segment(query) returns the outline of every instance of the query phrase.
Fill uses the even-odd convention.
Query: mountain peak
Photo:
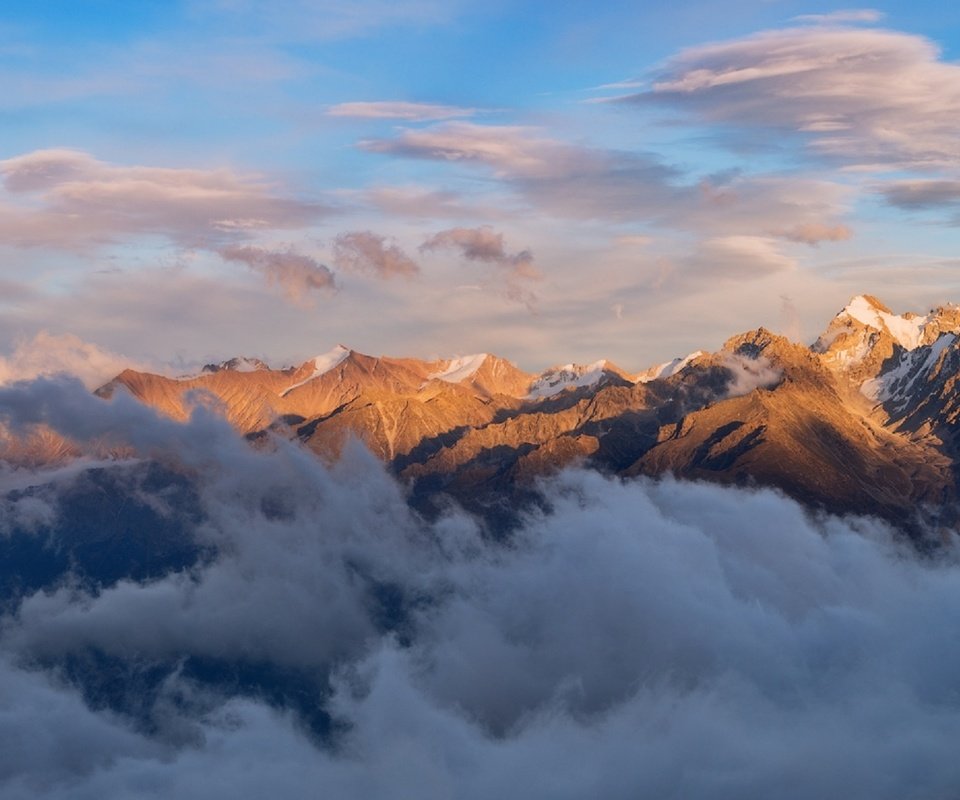
[[[837,320],[849,318],[878,331],[889,333],[896,342],[906,350],[913,350],[920,344],[924,327],[929,317],[914,314],[896,315],[880,301],[869,295],[858,295],[839,313]]]
[[[428,375],[427,380],[439,380],[450,383],[459,383],[473,376],[483,365],[489,356],[486,352],[467,356],[457,357],[449,360],[443,370]]]
[[[279,392],[280,397],[285,397],[292,391],[329,372],[338,366],[354,352],[342,344],[338,344],[330,350],[313,358],[300,367],[298,372],[303,371],[305,367],[309,368],[309,374]]]
[[[211,363],[204,365],[201,372],[204,373],[214,373],[222,370],[226,370],[238,372],[252,372],[270,369],[269,365],[258,358],[238,356],[221,362],[217,364]]]
[[[893,314],[892,310],[876,297],[869,294],[860,294],[853,297],[842,311],[852,314],[851,309],[860,309],[867,308],[887,314]]]

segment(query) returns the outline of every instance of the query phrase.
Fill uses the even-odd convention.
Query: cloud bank
[[[64,382],[44,380],[0,390],[0,411],[12,426],[41,421],[79,439],[110,430],[143,457],[160,449],[193,486],[200,505],[193,516],[163,498],[173,483],[131,483],[212,552],[211,557],[150,580],[121,579],[90,591],[66,574],[14,599],[18,610],[0,621],[1,786],[5,797],[256,797],[321,793],[329,797],[611,797],[764,798],[949,796],[960,780],[953,749],[960,726],[955,690],[960,644],[951,636],[960,603],[960,564],[950,553],[926,559],[903,547],[878,522],[812,517],[778,494],[674,482],[619,481],[584,472],[568,472],[542,485],[550,511],[530,516],[508,545],[486,539],[474,519],[456,511],[427,523],[408,510],[401,490],[369,455],[356,449],[331,468],[286,441],[255,451],[202,409],[185,426],[162,419],[126,397],[105,403]],[[7,519],[0,545],[42,535],[49,509],[24,532]],[[102,675],[123,682],[124,691],[108,693]],[[118,463],[112,470],[119,487],[130,467]],[[67,536],[69,519],[46,533]],[[47,490],[65,493],[67,477]]]

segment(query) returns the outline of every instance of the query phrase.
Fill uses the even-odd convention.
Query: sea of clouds
[[[297,797],[354,798],[938,798],[955,796],[960,784],[960,562],[949,548],[923,556],[877,521],[815,517],[773,491],[750,491],[673,481],[621,481],[587,471],[570,470],[541,484],[548,510],[531,512],[507,542],[490,540],[479,521],[454,508],[430,522],[409,509],[402,488],[359,445],[330,467],[288,441],[253,448],[203,406],[183,425],[160,417],[122,394],[107,403],[69,379],[43,378],[0,388],[0,417],[14,432],[40,422],[83,444],[123,443],[130,458],[104,467],[135,501],[184,527],[200,554],[191,565],[141,580],[81,581],[71,574],[14,598],[0,622],[0,793],[4,798]],[[84,474],[76,467],[55,473],[1,472],[0,536],[44,536],[71,524],[61,498]],[[134,477],[148,460],[188,479],[198,505],[188,513],[164,490]]]

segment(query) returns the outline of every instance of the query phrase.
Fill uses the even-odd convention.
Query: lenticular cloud
[[[960,567],[950,554],[918,557],[878,522],[815,518],[777,494],[677,482],[617,481],[590,472],[570,471],[541,485],[548,510],[530,515],[507,543],[489,541],[478,522],[457,510],[427,522],[410,511],[399,486],[362,450],[349,451],[331,468],[286,442],[258,452],[237,443],[228,429],[201,415],[186,426],[206,457],[190,454],[190,437],[175,439],[184,459],[166,450],[158,467],[141,451],[136,460],[26,482],[20,473],[2,508],[6,555],[31,546],[65,548],[76,555],[60,570],[28,580],[5,574],[0,665],[0,792],[5,797],[234,797],[603,798],[915,798],[948,796],[960,782],[954,747],[960,733]],[[153,570],[106,571],[104,564],[132,530],[90,550],[81,545],[112,530],[111,514],[87,528],[79,516],[87,480],[107,503],[122,502],[152,534]],[[146,413],[118,415],[115,433],[151,443],[173,424]],[[25,523],[24,508],[44,508]]]

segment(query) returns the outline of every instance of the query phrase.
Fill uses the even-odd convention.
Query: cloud
[[[384,153],[431,160],[457,162],[474,162],[487,165],[502,173],[517,173],[529,175],[551,175],[560,167],[563,161],[578,154],[577,149],[541,135],[536,129],[520,126],[494,126],[455,122],[424,129],[406,130],[393,139],[370,139],[359,142],[360,148],[369,152]]]
[[[682,191],[670,183],[680,174],[648,155],[571,145],[548,136],[531,127],[483,125],[461,122],[452,122],[415,130],[405,130],[393,138],[362,140],[358,146],[365,151],[488,169],[536,207],[562,217],[581,219],[631,220],[655,214],[665,205],[673,205]]]
[[[890,205],[906,210],[920,210],[955,207],[960,204],[960,181],[944,179],[913,179],[889,182],[879,186],[877,190]]]
[[[848,226],[841,224],[810,223],[800,224],[776,234],[782,238],[799,243],[815,246],[824,241],[838,242],[850,239],[854,233]]]
[[[397,277],[411,278],[419,274],[420,268],[396,243],[388,243],[386,238],[368,231],[356,231],[339,234],[333,241],[333,260],[338,269],[371,274],[376,277],[386,279]]]
[[[381,101],[377,102],[349,102],[333,105],[326,111],[329,116],[369,119],[395,119],[411,121],[430,121],[472,116],[478,113],[476,109],[427,103],[395,101]]]
[[[527,250],[510,253],[506,251],[503,234],[488,226],[474,228],[452,228],[441,231],[428,238],[420,247],[420,252],[429,252],[441,249],[454,249],[460,252],[461,257],[469,261],[493,265],[499,269],[503,292],[511,299],[531,305],[537,298],[523,287],[526,282],[541,280],[542,275],[534,264],[532,252]]]
[[[70,150],[39,150],[0,162],[0,174],[8,201],[0,206],[0,242],[19,247],[48,247],[78,251],[121,241],[129,237],[160,236],[181,247],[206,247],[254,231],[303,228],[313,223],[327,211],[319,204],[277,194],[275,187],[257,175],[239,174],[227,169],[207,170],[111,165],[82,152]]]
[[[881,11],[873,9],[846,9],[820,14],[808,14],[796,16],[793,20],[799,22],[818,24],[835,25],[854,23],[870,23],[877,22],[884,18],[885,14]]]
[[[564,218],[636,223],[651,222],[671,228],[694,231],[700,235],[768,235],[771,230],[789,231],[800,226],[836,226],[835,218],[844,211],[850,189],[834,182],[791,176],[721,176],[684,183],[680,172],[648,154],[573,145],[546,136],[535,128],[485,125],[457,122],[404,131],[392,139],[364,140],[359,146],[368,151],[488,169],[537,209]]]
[[[760,388],[767,389],[777,384],[782,378],[782,371],[776,367],[765,357],[751,358],[738,354],[727,354],[720,364],[732,374],[726,390],[725,398],[740,397]]]
[[[767,237],[737,235],[711,238],[701,242],[694,253],[680,260],[685,277],[693,277],[739,279],[760,277],[796,268],[796,262],[780,250],[775,240]]]
[[[148,369],[146,365],[83,340],[72,334],[56,335],[42,329],[31,338],[18,340],[9,356],[0,355],[0,385],[63,373],[78,377],[88,389],[98,388],[126,368]]]
[[[677,792],[694,799],[863,796],[878,800],[949,795],[960,779],[953,746],[960,732],[960,712],[953,693],[960,662],[960,642],[946,636],[960,606],[960,565],[949,552],[919,557],[876,521],[813,516],[776,493],[674,482],[622,481],[575,470],[541,484],[548,510],[528,517],[507,546],[483,536],[474,520],[453,510],[430,524],[408,510],[401,491],[371,458],[355,451],[331,469],[292,445],[254,451],[211,420],[194,419],[179,433],[149,411],[90,398],[83,390],[43,381],[0,394],[0,408],[36,409],[47,424],[69,423],[60,406],[100,402],[99,422],[126,438],[164,439],[192,465],[200,503],[198,518],[181,514],[197,539],[215,546],[210,559],[191,570],[86,590],[70,583],[28,595],[1,621],[0,694],[8,735],[0,750],[0,787],[5,797],[248,797],[305,795],[320,786],[331,797],[492,797],[556,798],[662,796]],[[86,704],[81,695],[105,675],[91,653],[110,666],[111,691]],[[337,722],[324,736],[308,735],[307,714],[320,708]],[[252,664],[274,677],[256,688],[230,677]]]
[[[218,252],[225,260],[239,262],[264,275],[269,283],[279,285],[289,299],[295,302],[305,302],[317,291],[334,291],[336,287],[333,273],[328,268],[311,257],[290,250],[282,251],[271,251],[258,247],[246,245],[223,248]]]
[[[463,258],[472,261],[496,264],[507,267],[525,277],[539,277],[532,265],[533,259],[532,253],[528,250],[511,253],[506,252],[503,234],[488,226],[474,228],[453,228],[441,231],[431,237],[421,245],[420,251],[430,251],[442,248],[453,248],[459,250]]]
[[[421,220],[430,220],[440,218],[485,219],[500,219],[509,215],[509,200],[503,199],[502,204],[496,205],[489,200],[482,204],[470,201],[469,198],[458,192],[413,185],[411,186],[381,186],[369,188],[359,193],[359,200],[388,215],[395,217],[406,217]],[[347,193],[348,197],[357,193]]]
[[[811,154],[842,164],[866,168],[936,168],[957,165],[960,149],[955,134],[955,120],[960,110],[960,66],[942,60],[936,46],[925,38],[893,31],[827,27],[798,27],[764,32],[741,39],[691,48],[668,60],[654,77],[649,90],[621,98],[622,102],[645,105],[663,104],[685,110],[703,123],[727,125],[749,139],[753,130],[779,130],[794,133],[807,143]]]

